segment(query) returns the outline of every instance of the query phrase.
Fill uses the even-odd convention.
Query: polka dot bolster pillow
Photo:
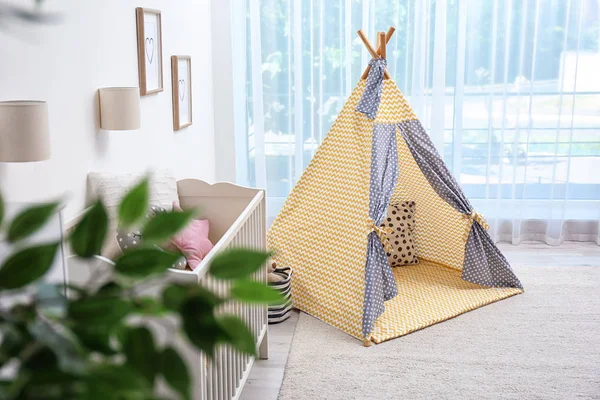
[[[121,251],[125,252],[139,246],[142,242],[144,240],[138,227],[131,230],[124,230],[120,227],[117,231],[117,241]],[[163,208],[155,205],[150,205],[149,211],[146,216],[146,220],[148,220],[158,213],[167,211]],[[185,270],[187,265],[187,259],[183,256],[175,262],[170,268]]]
[[[394,267],[405,265],[418,264],[418,260],[414,243],[413,234],[415,227],[415,221],[414,216],[416,209],[415,201],[402,201],[404,202],[390,204],[387,211],[387,215],[381,226],[389,230],[391,229],[390,233],[386,232],[385,235],[389,244],[387,255],[391,266]]]

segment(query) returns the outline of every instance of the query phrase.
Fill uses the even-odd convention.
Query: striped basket
[[[285,321],[291,314],[292,305],[291,294],[291,286],[290,284],[292,272],[291,268],[286,267],[284,268],[276,268],[271,272],[283,278],[280,281],[268,283],[270,287],[280,292],[284,298],[283,303],[276,305],[272,305],[268,307],[268,324],[276,324]]]

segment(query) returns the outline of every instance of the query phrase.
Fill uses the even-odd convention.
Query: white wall
[[[75,214],[84,206],[87,171],[143,171],[149,168],[171,168],[178,178],[194,177],[213,181],[215,176],[211,29],[211,0],[54,0],[45,2],[44,10],[61,12],[62,21],[54,25],[40,26],[22,23],[7,25],[5,21],[0,32],[0,100],[35,99],[48,101],[52,150],[51,160],[41,162],[18,164],[0,163],[0,189],[7,201],[37,201],[64,195],[68,198],[66,219]],[[135,10],[139,6],[162,10],[164,91],[141,98],[141,127],[140,131],[120,132],[101,131],[98,125],[97,88],[114,86],[138,86]],[[192,59],[193,107],[193,125],[177,132],[172,129],[171,76],[170,55],[190,55]],[[19,5],[34,3],[28,0],[9,0]]]

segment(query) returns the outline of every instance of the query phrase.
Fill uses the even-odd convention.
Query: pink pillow
[[[183,253],[187,260],[189,267],[193,270],[198,266],[203,259],[210,251],[214,246],[208,238],[209,230],[209,220],[192,220],[187,226],[187,227],[171,239],[171,243]],[[173,211],[182,211],[178,203],[173,202]]]

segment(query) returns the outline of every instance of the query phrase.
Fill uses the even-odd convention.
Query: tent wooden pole
[[[386,34],[386,39],[385,43],[388,44],[395,31],[395,28],[391,26]],[[366,79],[370,70],[370,66],[368,65],[365,70],[362,76],[361,75],[361,79]],[[381,54],[381,49],[379,45],[377,52],[379,54]]]
[[[384,32],[380,32],[379,35],[379,40],[380,44],[378,47],[379,53],[381,57],[385,59],[386,57],[386,35]]]
[[[361,39],[369,52],[373,58],[379,58],[378,54],[373,47],[364,33],[361,28],[358,32],[358,34]],[[390,76],[387,70],[384,71],[384,72],[384,78],[389,80]]]
[[[358,34],[361,39],[369,52],[373,58],[379,58],[379,57],[375,50],[366,36],[362,30],[361,28],[358,32]]]

